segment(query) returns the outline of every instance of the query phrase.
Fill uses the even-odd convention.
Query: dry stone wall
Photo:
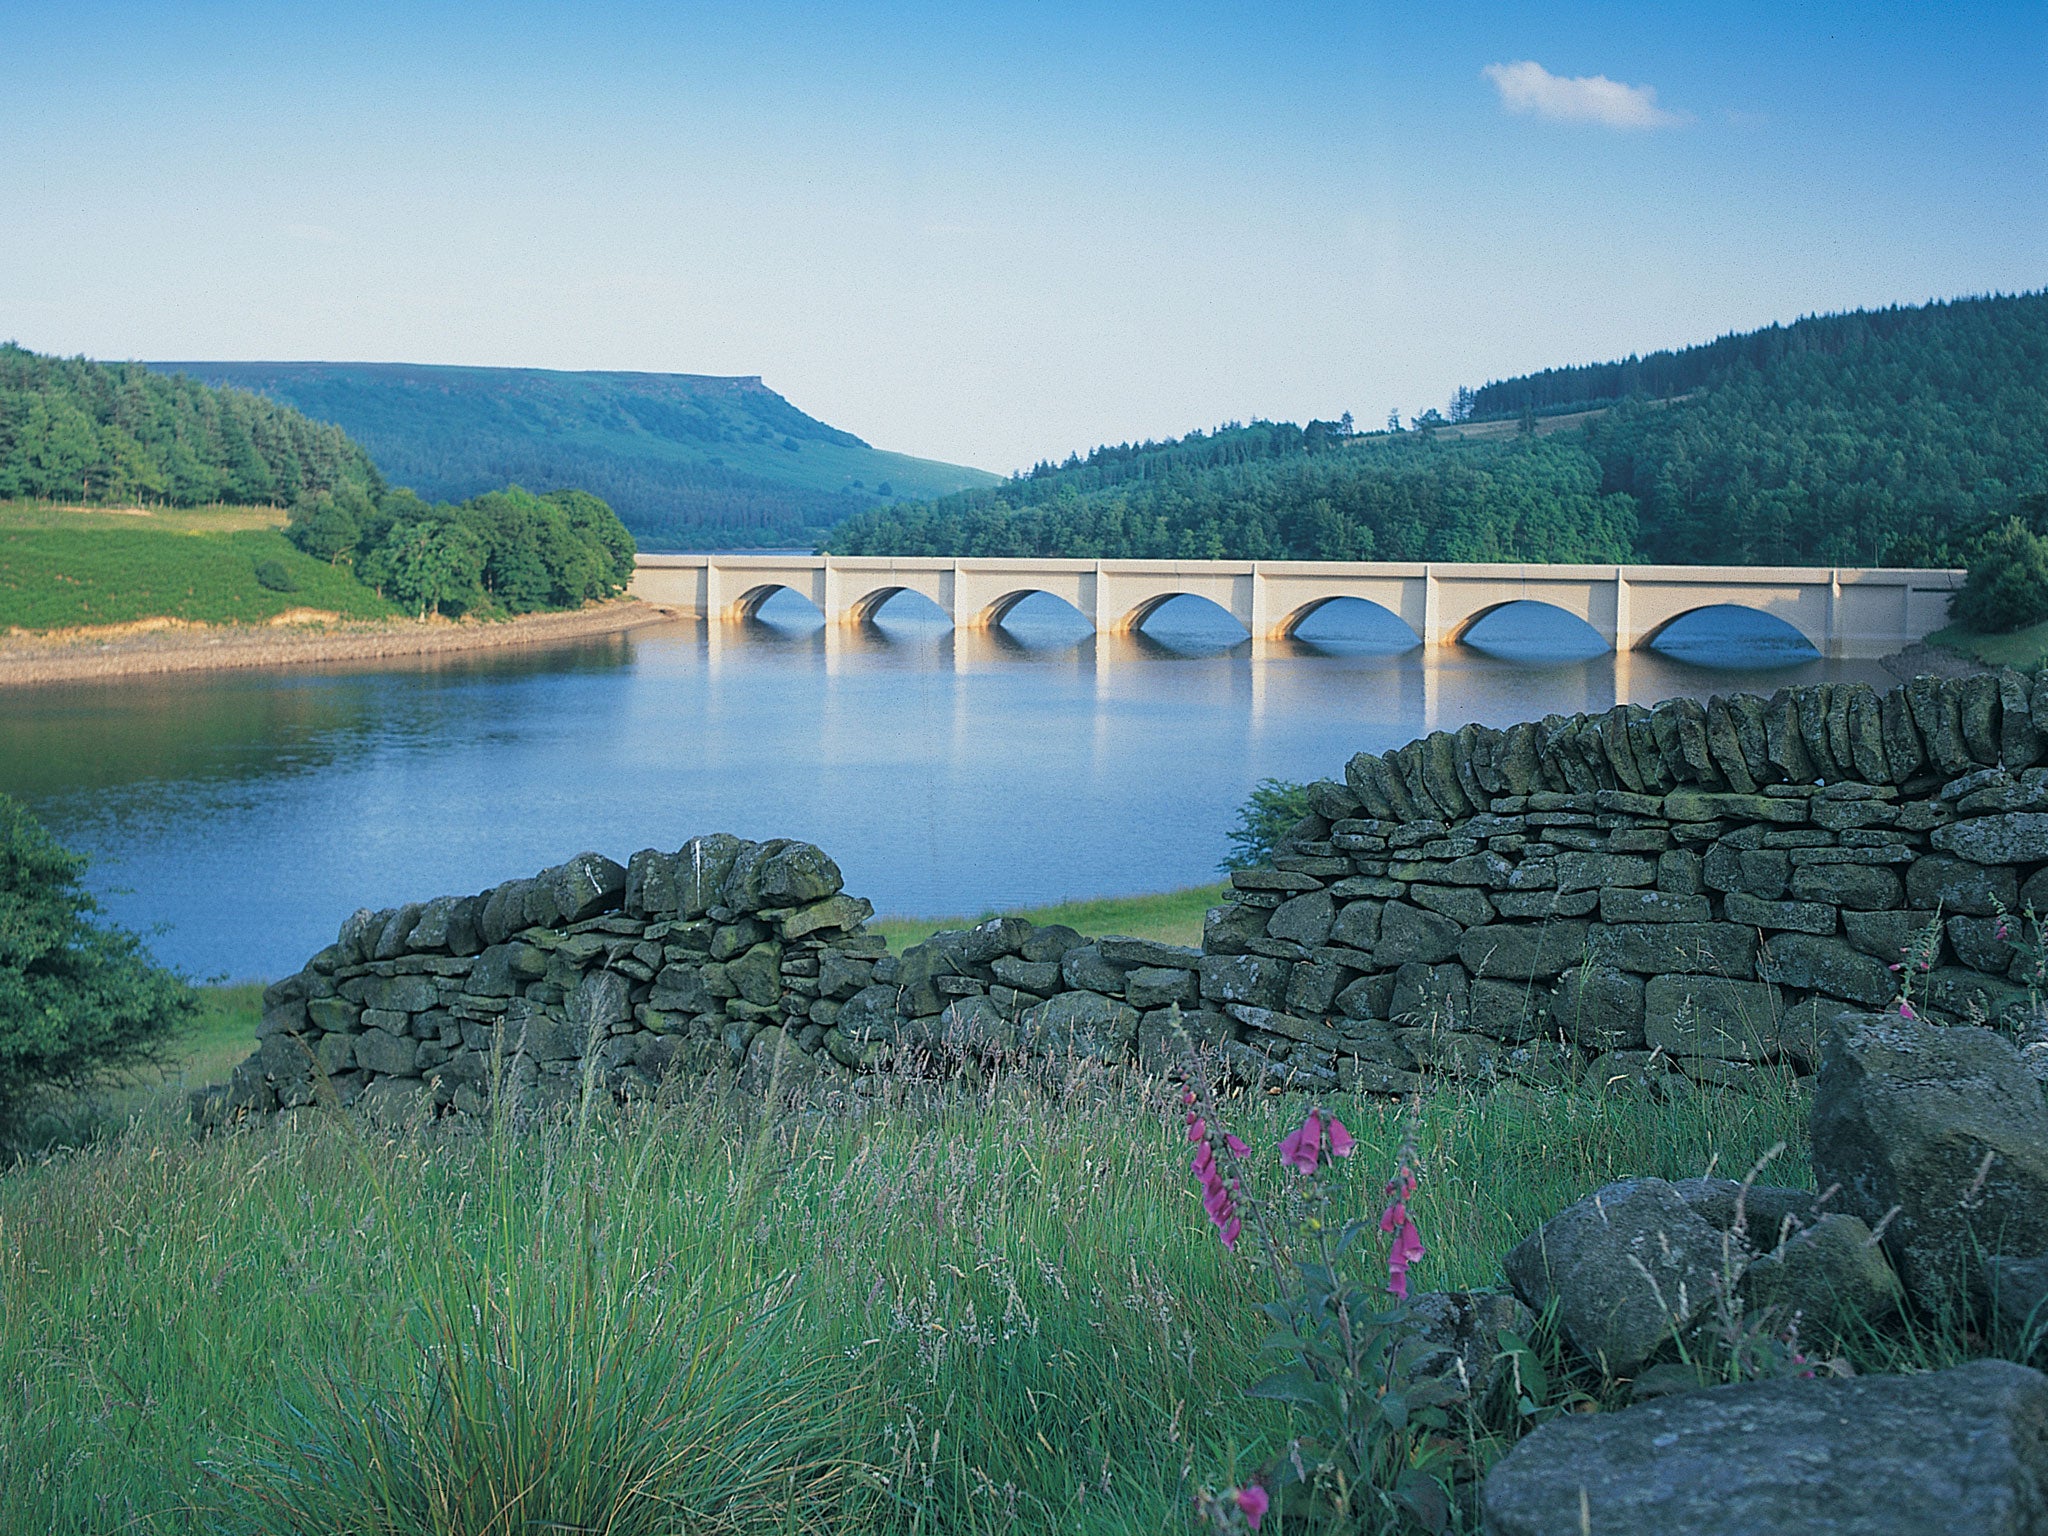
[[[1075,1059],[1158,1070],[1198,1053],[1216,1071],[1252,1085],[1408,1093],[1430,1076],[1641,1086],[1661,1094],[1744,1082],[1768,1067],[1810,1072],[1831,1019],[1893,1000],[1902,949],[1936,924],[1933,969],[1915,984],[1918,1010],[1936,1022],[1992,1021],[2032,1029],[2025,924],[2001,917],[2048,904],[2048,680],[2008,672],[1958,681],[1923,678],[1882,695],[1863,685],[1823,685],[1546,719],[1500,731],[1474,725],[1352,760],[1267,866],[1234,874],[1232,900],[1208,912],[1200,950],[1000,918],[890,955],[828,856],[809,844],[713,836],[618,864],[595,853],[480,894],[352,915],[333,944],[266,993],[260,1050],[199,1107],[210,1120],[334,1099],[392,1112],[480,1115],[496,1090],[535,1105],[573,1100],[588,1083],[630,1098],[673,1074],[735,1074],[751,1088],[863,1090],[882,1072]]]

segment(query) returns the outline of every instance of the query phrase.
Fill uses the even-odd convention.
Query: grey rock
[[[1367,952],[1373,951],[1380,933],[1384,903],[1378,900],[1359,900],[1347,903],[1338,914],[1329,934],[1329,941]]]
[[[873,905],[864,898],[851,897],[841,893],[793,910],[781,922],[781,936],[788,941],[831,930],[851,930],[859,927],[873,916]]]
[[[1139,1023],[1137,1045],[1140,1064],[1148,1071],[1167,1070],[1184,1062],[1196,1052],[1215,1049],[1232,1037],[1233,1023],[1226,1015],[1211,1010],[1168,1007],[1143,1014]]]
[[[408,951],[410,938],[424,910],[423,904],[411,903],[400,907],[384,926],[373,947],[372,954],[375,959],[390,959]]]
[[[1470,1019],[1469,979],[1464,969],[1454,963],[1431,966],[1413,961],[1397,969],[1390,1016],[1393,1022],[1462,1030]]]
[[[1526,1339],[1535,1322],[1533,1314],[1514,1297],[1501,1292],[1428,1292],[1409,1298],[1410,1336],[1432,1347],[1411,1361],[1412,1378],[1449,1377],[1477,1398],[1502,1380],[1509,1366],[1500,1351],[1499,1338],[1505,1330]]]
[[[997,980],[1010,986],[1047,995],[1059,989],[1062,984],[1062,967],[1059,961],[1027,961],[1012,955],[996,957],[991,966]]]
[[[1640,1047],[1645,1044],[1645,980],[1610,967],[1589,965],[1569,969],[1561,977],[1549,1015],[1566,1038],[1587,1049],[1599,1052]]]
[[[781,990],[780,959],[780,946],[772,942],[754,944],[744,955],[726,965],[726,975],[741,998],[759,1007],[773,1006],[779,999]]]
[[[1321,1016],[1334,1010],[1336,996],[1352,978],[1363,961],[1361,957],[1348,956],[1343,960],[1332,958],[1329,951],[1324,951],[1312,960],[1296,964],[1290,976],[1285,1005],[1290,1011]]]
[[[1886,964],[1900,962],[1908,947],[1925,937],[1930,924],[1937,921],[1932,911],[1844,913],[1843,926],[1847,940],[1853,948]],[[1939,964],[1943,951],[1943,930],[1936,925],[1931,962]]]
[[[1019,1047],[1019,1030],[1016,1018],[1006,1014],[992,999],[983,996],[957,998],[933,1021],[918,1021],[934,1025],[921,1041],[913,1025],[906,1038],[961,1056],[988,1056],[1014,1052]]]
[[[352,1038],[355,1065],[375,1074],[402,1077],[414,1076],[417,1071],[417,1043],[409,1037],[398,1036],[381,1029],[369,1029]]]
[[[1896,983],[1886,964],[1853,948],[1844,939],[1793,933],[1778,933],[1768,938],[1758,959],[1758,974],[1767,980],[1794,987],[1814,989],[1835,997],[1878,1007],[1895,994]]]
[[[630,985],[626,977],[608,969],[585,973],[565,1003],[565,1017],[574,1025],[591,1035],[603,1035],[631,1018]]]
[[[1477,1081],[1494,1079],[1503,1075],[1510,1046],[1490,1036],[1441,1026],[1397,1028],[1394,1037],[1421,1069],[1459,1079]]]
[[[1980,865],[2038,863],[2048,859],[2048,812],[2015,812],[1960,821],[1936,828],[1929,836],[1935,848]]]
[[[1958,962],[1973,969],[2003,976],[2017,953],[2009,939],[2015,925],[1999,918],[1957,916],[1949,919],[1945,925],[1946,936]]]
[[[1204,1000],[1219,1003],[1244,1003],[1276,1009],[1284,1004],[1292,962],[1268,957],[1267,956],[1205,956],[1199,964],[1200,992]]]
[[[1841,1536],[2035,1536],[2048,1524],[2048,1377],[2009,1362],[1986,1360],[1940,1372],[1837,1380],[1796,1378],[1726,1386],[1654,1400],[1616,1413],[1560,1416],[1521,1441],[1489,1474],[1482,1493],[1487,1530],[1497,1536]]]
[[[1125,969],[1108,963],[1098,946],[1090,944],[1071,949],[1063,956],[1060,963],[1062,979],[1068,987],[1120,997],[1125,993]]]
[[[2031,1333],[2048,1328],[2048,1252],[2025,1260],[1997,1254],[1986,1259],[1987,1281],[1998,1316]]]
[[[771,1024],[760,1029],[750,1042],[737,1081],[741,1091],[763,1096],[772,1094],[779,1102],[805,1099],[820,1086],[824,1076],[819,1060],[803,1050],[794,1035],[782,1028]]]
[[[836,1032],[855,1042],[893,1042],[898,1038],[902,1022],[898,1007],[898,991],[893,985],[873,984],[860,990],[845,1002],[836,1023]]]
[[[1780,1022],[1785,1011],[1781,994],[1775,986],[1720,977],[1674,974],[1649,978],[1645,994],[1645,1036],[1650,1046],[1678,1058],[1707,1057],[1752,1062],[1780,1055]]]
[[[1659,854],[1657,864],[1656,889],[1675,895],[1697,895],[1704,893],[1703,860],[1698,853],[1682,849],[1672,849]]]
[[[873,980],[874,962],[846,955],[836,949],[826,949],[820,953],[818,979],[821,996],[842,1000],[851,996]]]
[[[1862,865],[1804,865],[1792,871],[1790,894],[1795,900],[1821,902],[1855,910],[1884,910],[1898,907],[1904,897],[1900,877],[1892,869]]]
[[[583,852],[541,874],[536,880],[536,886],[544,888],[561,922],[578,922],[603,912],[614,910],[621,906],[626,880],[625,867],[596,852]]]
[[[1174,1005],[1191,1008],[1199,1002],[1199,989],[1196,975],[1189,970],[1154,967],[1137,967],[1125,975],[1125,1000],[1142,1011]],[[1306,967],[1296,967],[1298,972]]]
[[[355,1101],[355,1108],[374,1124],[394,1130],[411,1130],[417,1128],[433,1117],[434,1105],[431,1090],[415,1078],[385,1077],[366,1083]]]
[[[1019,1047],[1034,1055],[1057,1058],[1079,1056],[1108,1061],[1121,1060],[1135,1045],[1140,1013],[1127,1004],[1089,991],[1066,992],[1026,1011],[1019,1021]]]
[[[1595,959],[1619,969],[1645,975],[1684,973],[1747,978],[1754,976],[1756,938],[1753,930],[1731,923],[1702,924],[1644,924],[1603,926],[1592,930],[1589,948]]]
[[[1646,856],[1567,851],[1557,856],[1557,884],[1560,891],[1599,890],[1614,887],[1647,887],[1655,885],[1657,870],[1656,860]]]
[[[1756,1257],[1744,1273],[1741,1290],[1751,1308],[1779,1308],[1786,1316],[1796,1314],[1818,1328],[1836,1332],[1882,1321],[1897,1310],[1903,1294],[1899,1280],[1869,1226],[1855,1216],[1832,1211]]]
[[[1828,1042],[1811,1111],[1812,1163],[1820,1183],[1841,1185],[1838,1207],[1878,1228],[1908,1290],[1926,1306],[1953,1306],[1974,1274],[1974,1253],[2048,1253],[2048,1104],[2011,1043],[1990,1029],[1937,1026],[1888,1014],[1842,1018]]]
[[[1448,917],[1400,902],[1388,902],[1382,911],[1378,937],[1372,948],[1375,961],[1381,967],[1390,969],[1409,962],[1432,964],[1449,959],[1457,953],[1464,928]]]
[[[1762,929],[1799,932],[1821,935],[1833,935],[1838,924],[1839,914],[1836,908],[1823,902],[1807,900],[1783,901],[1764,900],[1739,892],[1730,892],[1724,899],[1724,914],[1728,921]]]
[[[674,854],[674,879],[673,896],[678,914],[687,919],[702,917],[714,906],[722,904],[725,886],[741,852],[754,846],[728,834],[712,834],[691,839]]]
[[[1713,916],[1710,900],[1704,895],[1681,895],[1658,890],[1610,887],[1599,891],[1599,910],[1602,923],[1700,923],[1710,921]]]
[[[1077,931],[1065,925],[1054,924],[1036,927],[1027,937],[1018,953],[1026,962],[1057,961],[1069,950],[1088,942]]]
[[[1817,1190],[1753,1183],[1745,1190],[1741,1180],[1701,1177],[1675,1181],[1673,1186],[1690,1207],[1718,1231],[1734,1232],[1740,1222],[1742,1241],[1752,1250],[1769,1252],[1794,1233],[1813,1225],[1826,1213]]]
[[[1199,964],[1204,951],[1195,947],[1168,944],[1157,941],[1120,936],[1108,936],[1095,941],[1105,960],[1114,965],[1125,967],[1147,967],[1192,970]]]
[[[1457,946],[1457,954],[1473,976],[1502,980],[1550,979],[1586,959],[1588,930],[1584,922],[1563,920],[1531,925],[1497,924],[1465,932]]]
[[[1394,981],[1393,973],[1363,976],[1342,988],[1335,999],[1335,1009],[1343,1018],[1361,1020],[1385,1020],[1390,1012]]]
[[[1233,955],[1245,953],[1250,942],[1264,937],[1269,912],[1240,902],[1209,908],[1205,914],[1203,932],[1203,950],[1212,955]]]
[[[1419,906],[1447,917],[1466,927],[1479,926],[1492,921],[1495,915],[1495,907],[1482,892],[1469,886],[1444,886],[1415,883],[1409,886],[1408,899]]]
[[[1520,1044],[1547,1032],[1550,1026],[1548,990],[1528,982],[1513,982],[1482,979],[1471,982],[1469,990],[1469,1029],[1507,1043]]]
[[[1321,945],[1329,938],[1336,914],[1335,904],[1326,891],[1318,890],[1288,899],[1272,912],[1267,922],[1266,933],[1268,937],[1292,941],[1311,947]]]
[[[1518,1296],[1539,1313],[1555,1303],[1559,1324],[1575,1349],[1613,1374],[1630,1374],[1657,1353],[1709,1305],[1726,1272],[1740,1270],[1740,1255],[1731,1256],[1721,1235],[1692,1210],[1669,1183],[1660,1179],[1631,1179],[1611,1184],[1562,1211],[1508,1254],[1503,1267]]]

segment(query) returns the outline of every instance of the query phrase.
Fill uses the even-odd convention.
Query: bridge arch
[[[779,593],[789,593],[802,600],[806,607],[818,611],[809,594],[787,584],[778,582],[765,582],[752,587],[741,593],[730,605],[731,615],[743,621],[760,620],[762,608]]]
[[[845,622],[858,625],[870,625],[878,622],[883,609],[897,598],[907,593],[920,600],[909,612],[935,611],[940,619],[950,622],[951,616],[945,606],[919,584],[905,583],[875,587],[856,598],[844,609]]]
[[[1295,608],[1273,628],[1276,638],[1294,639],[1304,624],[1319,615],[1327,615],[1340,604],[1356,604],[1376,616],[1370,622],[1392,634],[1396,629],[1407,634],[1414,645],[1422,645],[1422,638],[1398,612],[1372,599],[1349,594],[1338,593],[1315,598]]]
[[[1088,623],[1087,615],[1067,599],[1042,587],[1021,587],[1005,593],[984,605],[972,621],[977,628],[995,628],[1001,626],[1021,604],[1034,597],[1049,599],[1081,622]]]
[[[1585,616],[1563,605],[1534,598],[1516,597],[1490,603],[1463,617],[1444,635],[1444,644],[1472,645],[1475,649],[1486,649],[1485,644],[1472,640],[1473,632],[1489,621],[1517,612],[1527,614],[1539,610],[1567,621],[1570,628],[1564,632],[1583,643],[1569,648],[1589,656],[1606,653],[1615,648]],[[1506,641],[1506,648],[1513,648],[1512,641]],[[1546,650],[1552,647],[1545,645],[1538,648]]]
[[[1686,622],[1711,614],[1745,615],[1752,623],[1751,638],[1766,644],[1776,641],[1795,640],[1817,657],[1824,653],[1819,642],[1799,625],[1775,613],[1744,603],[1721,602],[1697,605],[1666,617],[1638,637],[1635,649],[1665,648],[1674,629],[1682,629]]]
[[[1149,595],[1126,612],[1110,629],[1119,633],[1137,633],[1164,608],[1177,600],[1187,599],[1201,606],[1202,610],[1216,614],[1239,629],[1248,631],[1238,616],[1227,606],[1202,593],[1182,590],[1172,590]]]

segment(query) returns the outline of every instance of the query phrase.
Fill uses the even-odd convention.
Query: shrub
[[[1310,813],[1307,785],[1269,777],[1260,781],[1239,809],[1237,825],[1228,834],[1231,850],[1219,867],[1226,872],[1261,865],[1272,857],[1282,836]]]
[[[299,583],[282,561],[272,558],[258,561],[254,569],[255,577],[259,585],[270,591],[282,593],[291,593],[299,591]]]
[[[2048,618],[2048,540],[2032,532],[2015,516],[1983,539],[1970,563],[1965,583],[1953,602],[1952,617],[1972,629],[1984,633],[2005,633]]]
[[[18,801],[0,793],[0,1139],[10,1136],[39,1095],[89,1088],[156,1061],[171,1035],[197,1013],[198,996],[182,978],[152,963],[137,935],[93,921],[99,906],[78,882],[85,861],[60,847]]]

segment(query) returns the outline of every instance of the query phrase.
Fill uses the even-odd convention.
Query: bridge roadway
[[[1919,640],[1948,622],[1949,601],[1965,574],[1956,570],[1824,568],[1340,562],[890,558],[801,555],[640,555],[630,592],[643,600],[691,616],[733,620],[750,618],[775,591],[786,588],[812,601],[832,626],[865,624],[900,591],[929,597],[959,629],[991,628],[1028,595],[1044,592],[1070,603],[1102,633],[1134,631],[1162,604],[1180,594],[1205,598],[1229,612],[1258,641],[1285,639],[1317,608],[1339,598],[1361,598],[1407,622],[1425,648],[1454,644],[1480,619],[1508,602],[1539,601],[1582,619],[1619,654],[1648,645],[1674,620],[1704,607],[1735,604],[1782,620],[1830,658],[1877,657]]]

